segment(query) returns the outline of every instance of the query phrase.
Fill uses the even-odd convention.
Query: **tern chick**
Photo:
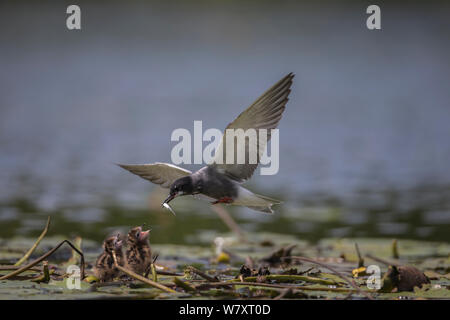
[[[120,271],[115,267],[114,263],[114,259],[112,253],[114,251],[116,255],[117,261],[119,265],[124,265],[124,257],[122,249],[122,242],[119,238],[119,235],[116,236],[107,238],[103,243],[102,247],[104,251],[101,253],[97,259],[93,270],[96,277],[102,282],[106,282],[112,280],[120,274]]]
[[[127,268],[138,274],[142,274],[148,270],[152,261],[152,257],[151,248],[149,242],[149,234],[150,230],[144,231],[143,232],[142,227],[138,226],[138,227],[133,228],[129,231],[127,239],[127,243],[126,258]]]

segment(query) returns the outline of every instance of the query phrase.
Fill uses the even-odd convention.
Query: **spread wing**
[[[139,176],[144,179],[148,180],[165,188],[170,188],[170,187],[174,181],[180,178],[191,174],[192,172],[188,170],[181,168],[171,164],[163,163],[155,163],[153,164],[143,164],[133,165],[117,164],[121,167]]]
[[[262,95],[249,107],[244,111],[231,123],[226,128],[220,144],[217,149],[214,161],[211,165],[215,167],[220,172],[239,182],[243,182],[252,176],[260,161],[260,159],[265,150],[266,144],[271,138],[271,130],[276,128],[281,118],[287,102],[294,75],[293,73],[289,73],[269,89]],[[234,138],[234,159],[233,164],[226,164],[226,129],[243,129],[244,131],[251,128],[256,129],[256,137],[259,137],[259,129],[267,129],[267,141],[247,138],[243,139]],[[237,149],[242,147],[245,155],[245,162],[242,164],[237,164]],[[257,152],[257,157],[256,161],[250,161],[249,156],[249,150],[253,152]]]

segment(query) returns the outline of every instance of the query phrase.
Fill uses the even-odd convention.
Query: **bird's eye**
[[[137,238],[139,238],[140,234],[140,232],[137,232],[136,235]]]

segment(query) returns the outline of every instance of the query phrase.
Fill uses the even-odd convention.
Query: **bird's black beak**
[[[162,204],[163,207],[167,209],[174,215],[176,215],[175,213],[168,203],[174,199],[177,195],[177,193],[173,194],[172,194],[167,197]]]
[[[165,203],[169,204],[168,203],[174,199],[177,195],[176,192],[175,194],[171,194],[164,200],[163,204]]]

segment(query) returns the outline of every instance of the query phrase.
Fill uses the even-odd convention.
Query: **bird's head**
[[[176,197],[184,195],[189,195],[194,193],[194,188],[192,179],[190,176],[186,176],[176,180],[171,186],[170,189],[170,193],[169,195],[164,202],[164,203],[168,203],[174,199]]]
[[[122,248],[122,240],[120,240],[120,235],[118,235],[116,236],[110,237],[105,240],[103,244],[103,248],[107,253],[111,253],[114,251],[120,251]]]
[[[150,230],[144,231],[143,231],[141,225],[137,227],[133,228],[129,231],[127,239],[127,243],[130,245],[144,244],[148,242],[149,234]]]

